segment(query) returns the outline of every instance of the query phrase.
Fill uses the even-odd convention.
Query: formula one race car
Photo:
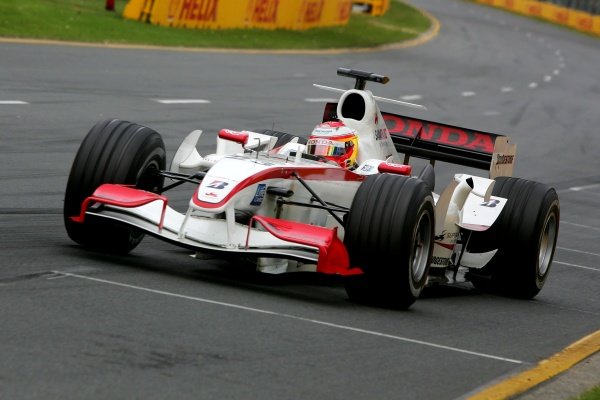
[[[65,194],[64,220],[68,234],[77,243],[107,252],[127,253],[140,243],[145,233],[196,252],[216,252],[252,260],[260,272],[271,273],[309,271],[343,276],[347,293],[352,300],[402,309],[411,306],[427,284],[471,281],[477,288],[516,297],[532,298],[541,290],[549,273],[559,230],[559,201],[555,190],[541,183],[511,177],[516,147],[506,137],[379,111],[377,101],[416,107],[422,106],[378,97],[365,89],[366,81],[387,84],[387,77],[367,72],[340,68],[337,74],[355,79],[355,89],[345,90],[316,85],[323,89],[342,93],[338,103],[326,104],[323,120],[307,139],[279,131],[219,131],[215,154],[201,156],[195,148],[202,131],[193,131],[182,142],[167,171],[165,147],[159,134],[147,127],[115,119],[98,122],[83,141],[72,166]],[[457,173],[439,194],[435,194],[435,160],[488,170],[489,178]],[[187,211],[181,213],[170,207],[165,191],[186,182],[195,186]],[[411,158],[430,160],[413,176]],[[165,187],[165,177],[176,182]]]

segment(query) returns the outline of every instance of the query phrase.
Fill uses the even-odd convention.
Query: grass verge
[[[586,392],[579,396],[572,399],[573,400],[600,400],[600,385],[599,385],[595,387]]]
[[[116,0],[116,12],[109,12],[104,9],[105,2],[101,0],[19,0],[17,1],[0,1],[0,36],[14,38],[30,38],[100,43],[157,45],[161,46],[238,48],[247,49],[323,49],[371,47],[413,39],[430,27],[430,21],[416,9],[404,3],[394,0],[387,14],[378,18],[366,15],[353,14],[348,25],[343,27],[313,29],[305,31],[276,30],[272,31],[253,29],[219,30],[195,30],[176,28],[167,28],[121,18],[127,0]]]

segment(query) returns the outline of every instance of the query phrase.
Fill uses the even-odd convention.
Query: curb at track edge
[[[528,391],[566,371],[575,365],[597,353],[600,352],[600,329],[571,344],[562,350],[548,358],[541,361],[531,368],[511,376],[497,383],[491,385],[466,397],[466,400],[496,400],[512,398]]]

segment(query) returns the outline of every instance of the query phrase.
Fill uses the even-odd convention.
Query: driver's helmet
[[[316,156],[319,156],[335,162],[344,168],[353,169],[357,167],[358,141],[358,137],[356,131],[344,125],[342,122],[335,121],[333,122],[327,122],[317,125],[309,137],[306,147],[306,153]]]

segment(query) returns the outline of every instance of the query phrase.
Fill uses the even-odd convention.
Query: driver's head
[[[349,128],[339,121],[327,122],[317,125],[309,137],[306,148],[306,152],[311,155],[320,156],[337,163],[342,167],[352,169],[358,166],[356,162],[358,151],[358,137],[355,130]]]

